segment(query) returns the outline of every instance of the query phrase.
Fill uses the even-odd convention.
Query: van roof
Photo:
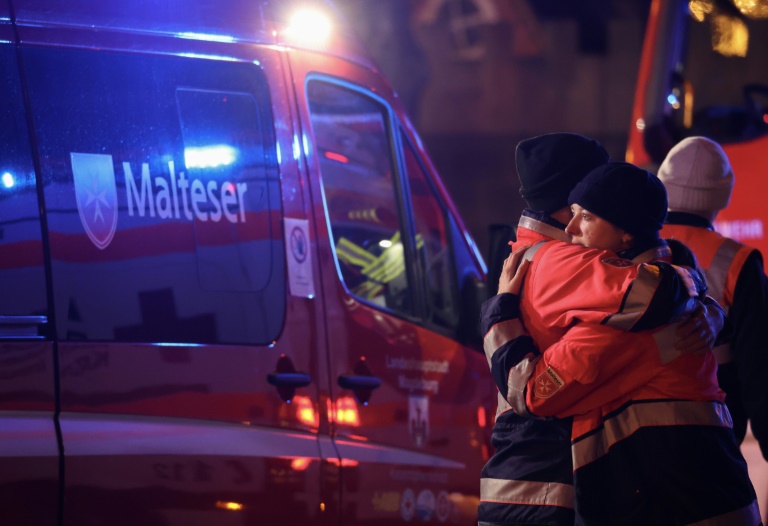
[[[253,43],[308,49],[345,58],[377,70],[373,60],[337,7],[329,0],[162,0],[131,0],[114,2],[102,0],[68,0],[64,2],[52,0],[10,0],[13,16],[18,27],[51,28],[65,31],[78,28],[85,30],[113,30],[120,33],[132,33],[153,34],[200,40]],[[291,14],[303,7],[309,7],[324,12],[332,20],[332,30],[329,41],[316,43],[290,35],[287,31]],[[24,41],[24,32],[20,30],[20,40]]]

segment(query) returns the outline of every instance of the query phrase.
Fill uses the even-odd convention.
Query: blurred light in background
[[[184,153],[185,159],[186,168],[209,168],[230,165],[234,163],[237,157],[237,150],[229,145],[212,145],[203,147],[186,147]]]
[[[768,0],[733,0],[733,2],[742,13],[751,18],[768,18]]]
[[[712,22],[713,26],[712,41],[713,50],[725,56],[731,56],[746,57],[749,43],[749,32],[747,27],[742,20],[735,17],[719,14],[714,16]]]
[[[298,39],[308,44],[321,44],[327,40],[331,33],[332,25],[329,17],[320,10],[311,8],[301,8],[296,10],[290,19],[289,25],[286,29],[286,34],[292,38]]]
[[[243,509],[243,505],[241,503],[225,501],[216,501],[216,507],[220,509],[228,510],[233,511],[239,511]]]
[[[708,14],[712,13],[714,8],[713,4],[711,0],[691,0],[689,3],[689,10],[693,18],[699,22],[703,22]]]
[[[15,180],[13,176],[10,172],[7,172],[3,173],[1,178],[3,186],[7,187],[5,188],[10,188],[14,186],[15,182]]]
[[[675,93],[669,93],[667,97],[667,101],[673,108],[677,109],[681,106],[680,105],[678,98]]]

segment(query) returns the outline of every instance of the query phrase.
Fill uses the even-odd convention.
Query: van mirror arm
[[[461,317],[459,325],[459,339],[466,345],[473,348],[479,352],[483,352],[482,343],[482,335],[480,329],[480,310],[483,303],[488,297],[488,289],[486,283],[477,276],[468,276],[463,283],[461,293]]]
[[[498,288],[498,282],[505,259],[510,255],[510,247],[508,243],[516,240],[515,230],[510,224],[492,224],[488,226],[488,237],[489,241],[487,257],[488,268],[487,281],[488,290],[490,294],[495,294]]]

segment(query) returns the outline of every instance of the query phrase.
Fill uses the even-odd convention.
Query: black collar
[[[635,247],[618,253],[619,256],[625,259],[632,260],[644,253],[653,249],[660,249],[667,247],[667,243],[662,239],[658,238],[643,239],[635,238]]]
[[[714,230],[713,226],[707,219],[695,214],[684,212],[675,212],[669,211],[665,223],[670,224],[690,226],[709,229],[707,230]]]

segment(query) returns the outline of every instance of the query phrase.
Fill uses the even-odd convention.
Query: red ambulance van
[[[0,0],[0,445],[0,523],[4,525],[286,525],[473,524],[476,520],[480,470],[487,457],[496,393],[477,342],[478,308],[484,294],[485,266],[392,89],[325,2],[303,11],[291,3],[259,0],[183,0],[111,2],[99,0]]]

